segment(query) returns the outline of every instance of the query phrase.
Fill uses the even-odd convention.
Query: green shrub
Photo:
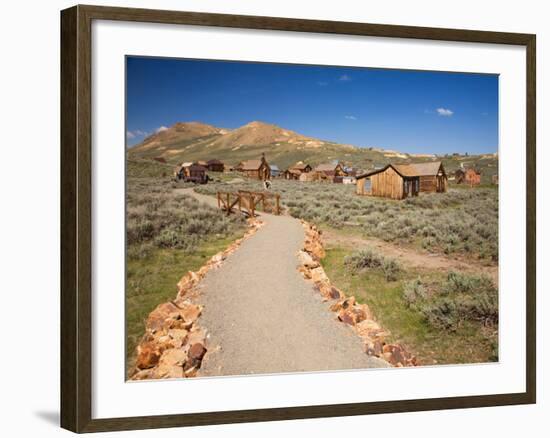
[[[417,303],[417,301],[421,300],[425,300],[427,297],[427,292],[426,288],[419,278],[418,279],[411,281],[405,283],[403,287],[403,297],[407,305],[410,307]]]
[[[498,290],[488,277],[460,273],[450,272],[446,280],[435,293],[429,296],[419,279],[414,282],[406,283],[403,288],[403,297],[405,302],[409,307],[413,306],[422,313],[429,324],[438,329],[454,330],[466,321],[480,323],[484,326],[494,326],[498,324]]]
[[[383,263],[383,257],[370,248],[368,248],[357,252],[349,256],[344,259],[344,264],[351,270],[355,272],[359,271],[363,269],[372,268],[380,268]]]
[[[394,259],[386,257],[378,253],[371,248],[368,248],[357,252],[344,258],[344,264],[353,274],[363,270],[372,269],[380,269],[384,274],[386,281],[396,281],[402,270],[401,265]]]
[[[399,275],[402,270],[401,265],[394,259],[384,258],[382,265],[382,270],[384,274],[386,281],[394,281],[398,279]]]
[[[130,178],[127,187],[127,253],[129,258],[145,258],[153,247],[181,249],[188,251],[193,251],[201,240],[208,239],[213,236],[222,237],[233,233],[245,225],[244,219],[239,215],[233,215],[229,217],[220,210],[199,202],[191,196],[174,193],[171,182],[156,178]]]

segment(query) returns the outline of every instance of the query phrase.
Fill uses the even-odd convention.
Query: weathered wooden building
[[[408,177],[419,177],[420,187],[420,192],[446,192],[448,184],[447,176],[444,168],[442,162],[438,161],[433,161],[433,162],[402,164],[396,166],[401,173]]]
[[[294,180],[299,180],[301,175],[307,173],[311,172],[312,168],[309,164],[299,161],[284,171],[283,175],[285,179]]]
[[[344,170],[343,166],[339,163],[333,164],[335,163],[330,164],[320,164],[316,166],[313,170],[317,176],[317,179],[323,181],[333,181],[335,177],[339,177],[347,175]]]
[[[206,162],[208,171],[215,172],[223,172],[224,170],[224,163],[221,161],[216,159],[212,159]]]
[[[455,173],[455,180],[456,184],[479,185],[481,182],[481,173],[475,169],[471,168],[466,169],[458,169]]]
[[[301,161],[296,162],[293,166],[289,167],[289,170],[295,170],[300,172],[301,173],[307,173],[312,171],[312,167],[308,164],[305,163]]]
[[[357,194],[384,197],[395,199],[402,199],[413,196],[417,196],[421,192],[445,192],[447,189],[447,177],[441,162],[430,162],[426,163],[403,164],[399,165],[389,164],[382,168],[357,176],[356,179]]]
[[[203,166],[195,164],[183,163],[176,172],[176,179],[180,179],[186,182],[191,182],[203,184],[208,182],[208,177],[206,173],[207,169]]]
[[[271,169],[269,165],[266,160],[263,154],[260,160],[251,160],[241,161],[235,169],[250,178],[258,179],[263,181],[271,178]]]
[[[289,168],[283,172],[283,177],[288,180],[299,180],[301,173],[299,170],[297,170]]]

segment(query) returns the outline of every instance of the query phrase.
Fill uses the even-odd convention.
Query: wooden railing
[[[232,213],[235,208],[237,212],[246,214],[251,217],[255,216],[259,206],[261,206],[262,211],[266,213],[271,213],[276,215],[280,215],[280,196],[278,193],[258,192],[240,190],[237,192],[217,192],[218,207],[227,212],[228,215]]]

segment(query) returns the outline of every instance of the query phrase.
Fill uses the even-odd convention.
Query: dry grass
[[[219,210],[200,203],[190,196],[174,193],[170,178],[155,176],[158,169],[162,172],[162,167],[155,165],[153,169],[146,166],[134,166],[132,171],[139,170],[138,176],[129,176],[127,182],[127,252],[126,275],[126,322],[127,332],[126,353],[128,365],[133,362],[136,346],[144,332],[144,322],[150,312],[159,304],[174,298],[176,294],[176,284],[186,272],[198,270],[211,256],[224,249],[234,240],[242,235],[246,226],[244,219],[238,216],[227,217]]]
[[[336,228],[351,227],[359,230],[366,235],[380,238],[386,241],[409,245],[431,251],[449,254],[456,253],[471,256],[493,263],[498,262],[498,191],[494,188],[452,189],[443,194],[426,194],[400,201],[355,195],[355,186],[351,185],[316,183],[305,183],[294,181],[274,180],[272,191],[280,192],[282,203],[292,216],[320,224],[327,224]],[[248,180],[233,184],[226,181],[220,181],[198,189],[201,193],[214,194],[218,190],[262,190],[262,184],[257,181]]]

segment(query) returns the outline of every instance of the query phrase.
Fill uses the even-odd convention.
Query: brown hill
[[[429,162],[443,159],[446,171],[450,174],[456,170],[462,161],[466,163],[473,163],[482,170],[485,180],[498,172],[498,157],[490,156],[454,156],[437,157],[432,154],[415,155],[371,147],[358,147],[309,137],[275,125],[258,121],[254,121],[233,130],[224,129],[198,122],[178,123],[147,138],[143,142],[128,150],[128,158],[132,160],[163,158],[171,165],[202,160],[218,159],[233,166],[244,160],[259,159],[263,153],[270,164],[276,164],[281,169],[285,169],[298,161],[302,161],[313,166],[323,163],[330,163],[338,161],[362,170],[371,170],[389,163]]]
[[[257,121],[253,121],[224,135],[213,142],[214,144],[235,150],[243,146],[268,145],[275,145],[278,143],[301,144],[313,146],[321,145],[322,141],[307,137],[290,130],[284,129],[278,126]]]
[[[132,152],[138,155],[141,153],[155,149],[158,150],[166,150],[167,145],[178,144],[184,142],[195,141],[199,139],[222,135],[228,132],[228,130],[216,127],[206,124],[198,122],[181,122],[175,124],[168,128],[162,130],[148,137],[140,144],[132,148]]]

